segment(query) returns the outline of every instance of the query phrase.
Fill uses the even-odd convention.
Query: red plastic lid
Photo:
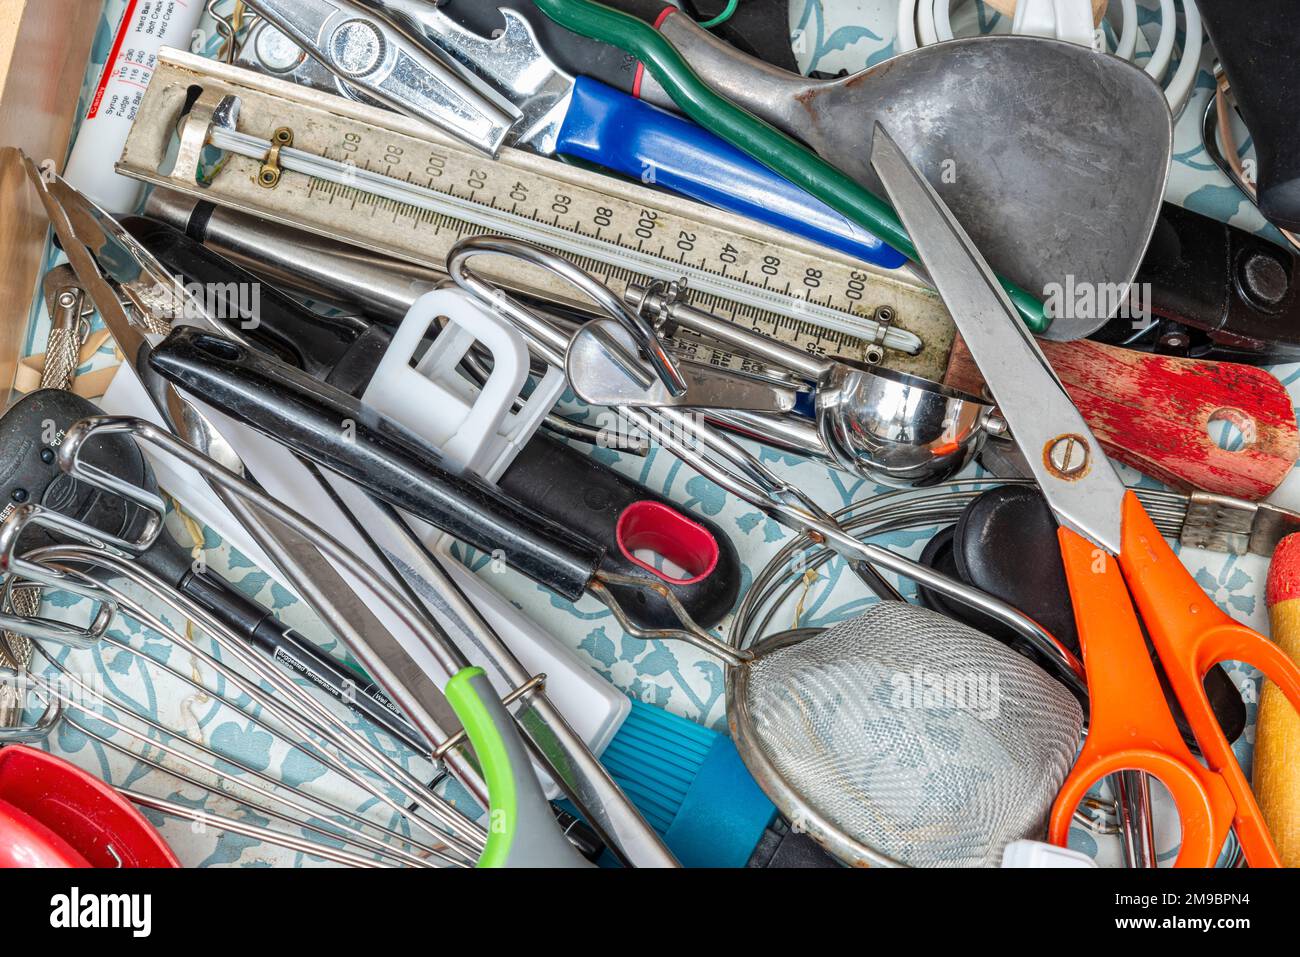
[[[180,868],[180,862],[149,822],[111,786],[62,759],[33,748],[15,745],[0,749],[0,802],[9,815],[0,815],[0,864],[7,866],[85,866],[105,868]],[[19,863],[15,855],[39,834],[45,841],[45,853],[67,861],[69,850],[81,863],[30,865]],[[42,832],[32,829],[32,822],[42,827]],[[62,844],[51,843],[50,836]]]
[[[66,841],[48,827],[8,802],[0,800],[0,868],[90,868],[90,863]]]

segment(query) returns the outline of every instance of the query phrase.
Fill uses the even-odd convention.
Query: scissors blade
[[[1031,335],[1024,328],[992,269],[943,201],[879,123],[875,124],[871,162],[938,291],[980,369],[1051,507],[1063,524],[1116,555],[1121,551],[1121,505],[1126,489]]]
[[[54,230],[76,276],[102,318],[119,349],[132,361],[150,346],[144,331],[134,323],[88,249],[72,222],[68,207],[53,191],[63,182],[56,176],[47,181],[31,159],[24,154],[22,158],[26,171],[36,190]],[[134,277],[136,282],[141,278],[138,272]],[[66,190],[77,196],[76,191]]]

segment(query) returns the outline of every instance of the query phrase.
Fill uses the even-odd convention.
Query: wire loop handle
[[[724,490],[757,507],[774,520],[833,549],[852,564],[879,565],[1003,621],[1056,665],[1059,677],[1073,688],[1084,689],[1083,664],[1046,630],[1004,602],[883,547],[855,539],[803,491],[782,478],[740,444],[688,412],[677,409],[643,409],[625,405],[616,410],[653,439]],[[455,282],[488,308],[514,322],[539,357],[561,369],[571,337],[468,268],[469,259],[489,254],[508,256],[550,269],[602,304],[612,291],[563,257],[529,243],[498,236],[465,239],[450,252],[446,269]],[[738,658],[733,654],[722,657],[735,665]],[[740,650],[732,639],[731,648]]]

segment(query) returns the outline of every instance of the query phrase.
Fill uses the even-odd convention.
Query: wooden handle
[[[1257,802],[1272,835],[1283,866],[1300,868],[1300,718],[1276,686],[1265,680],[1257,714],[1253,775],[1253,788]],[[1275,551],[1267,580],[1266,599],[1270,612],[1273,641],[1300,665],[1300,534],[1293,534],[1282,540]]]
[[[1008,17],[1013,17],[1018,0],[984,0],[985,5]],[[1108,0],[1092,0],[1094,25],[1099,25],[1107,10]]]
[[[1241,364],[1159,356],[1083,340],[1064,343],[1038,340],[1044,352],[1077,407],[1110,457],[1178,489],[1197,489],[1256,501],[1272,493],[1294,467],[1300,447],[1300,436],[1291,399],[1284,386],[1265,370]],[[952,348],[946,382],[960,389],[981,395],[985,383],[961,339]],[[1220,448],[1210,435],[1212,424],[1226,420],[1242,431],[1244,446],[1235,452]]]

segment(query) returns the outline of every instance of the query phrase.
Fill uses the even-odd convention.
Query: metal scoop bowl
[[[999,275],[1047,301],[1051,325],[1045,337],[1064,341],[1087,336],[1107,322],[1107,309],[1058,308],[1063,290],[1091,287],[1094,294],[1125,290],[1136,274],[1157,221],[1172,152],[1172,118],[1161,88],[1140,69],[1120,59],[1065,42],[1036,37],[991,36],[960,39],[908,52],[841,79],[819,80],[793,74],[744,55],[682,15],[670,15],[658,27],[704,82],[729,100],[796,137],[879,197],[885,194],[869,163],[870,134],[877,120],[888,125],[903,151],[934,187]],[[648,76],[641,95],[663,106],[673,102]],[[1122,295],[1095,300],[1119,304]]]

